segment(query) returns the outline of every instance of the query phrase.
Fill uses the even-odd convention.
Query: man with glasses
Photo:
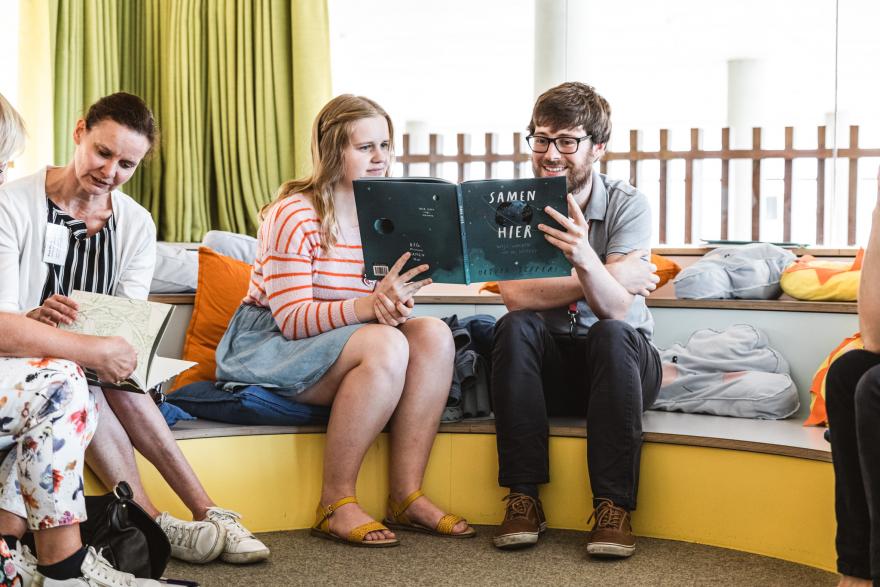
[[[636,550],[630,523],[630,513],[636,506],[642,432],[640,415],[655,401],[661,381],[661,362],[651,340],[653,321],[644,301],[658,280],[648,258],[652,225],[647,198],[628,183],[603,176],[594,167],[604,153],[610,134],[610,106],[593,87],[572,81],[550,89],[537,99],[528,129],[533,171],[537,177],[566,176],[569,194],[569,219],[557,214],[562,229],[541,226],[549,241],[561,249],[574,267],[570,277],[511,281],[498,284],[508,312],[497,324],[493,353],[492,389],[496,419],[500,485],[509,488],[505,518],[492,539],[497,548],[512,549],[534,545],[546,526],[537,486],[549,482],[548,416],[586,417],[588,435],[587,462],[594,509],[587,551],[596,556],[628,557]]]

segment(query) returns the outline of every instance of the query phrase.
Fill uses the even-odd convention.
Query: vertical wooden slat
[[[825,179],[826,159],[821,153],[826,148],[826,126],[819,126],[817,130],[817,149],[821,154],[817,158],[817,186],[816,209],[817,216],[816,227],[816,244],[820,245],[825,243],[824,232],[825,210]]]
[[[521,165],[520,158],[522,154],[521,148],[522,142],[522,134],[516,131],[513,135],[513,149],[514,171],[514,178],[519,179],[521,175]]]
[[[685,159],[685,231],[684,240],[685,244],[691,244],[693,241],[693,219],[694,215],[693,210],[694,174],[694,156],[692,155]],[[692,154],[701,149],[702,139],[702,134],[700,129],[692,128],[690,132],[690,152]]]
[[[436,156],[442,154],[443,147],[442,142],[442,137],[432,132],[429,136],[429,149],[428,153],[429,157],[429,173],[430,177],[438,177],[438,161],[436,160]]]
[[[659,243],[664,245],[667,241],[667,163],[668,129],[660,129],[660,157],[659,162],[660,166],[659,181],[659,219],[660,223],[659,228]]]
[[[789,243],[792,239],[791,233],[792,225],[792,195],[793,173],[792,151],[793,147],[793,127],[785,127],[785,143],[784,176],[783,233],[783,240]]]
[[[604,174],[608,174],[607,168],[608,170],[608,163],[604,158],[600,160],[600,173]]]
[[[636,188],[638,185],[638,167],[637,154],[641,149],[641,131],[633,129],[630,133],[630,184]]]
[[[457,133],[457,156],[458,178],[458,182],[461,182],[465,180],[465,174],[466,170],[469,165],[467,161],[470,150],[470,136],[463,133]]]
[[[855,152],[858,148],[858,142],[859,128],[856,124],[850,127],[850,136],[849,149],[853,154],[849,159],[848,205],[847,218],[848,216],[847,231],[847,244],[852,247],[856,242],[856,222],[858,181],[857,176],[858,158]]]
[[[729,237],[729,182],[730,160],[729,156],[730,142],[730,129],[726,127],[722,129],[722,143],[721,148],[722,152],[721,167],[721,193],[720,212],[721,216],[720,223],[720,238],[726,241]]]
[[[410,135],[407,133],[403,135],[402,146],[402,152],[401,157],[402,161],[403,173],[402,171],[404,177],[408,177],[410,173],[410,163],[408,162],[408,158],[410,154]]]
[[[753,128],[752,147],[753,152],[752,159],[752,207],[751,212],[752,218],[751,239],[756,241],[760,239],[761,172],[761,159],[760,157],[762,130],[761,128]]]
[[[487,159],[485,166],[485,179],[494,179],[497,163],[491,159],[497,154],[498,142],[498,135],[493,133],[485,133],[485,152]]]

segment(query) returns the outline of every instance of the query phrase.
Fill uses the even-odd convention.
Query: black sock
[[[538,488],[536,484],[516,484],[510,486],[509,489],[511,493],[521,493],[529,496],[535,499],[539,499]]]
[[[12,535],[2,535],[3,540],[6,542],[8,548],[11,550],[15,549],[18,541],[20,540],[19,537]]]
[[[37,569],[43,576],[57,580],[62,580],[79,577],[81,576],[81,567],[87,553],[86,547],[83,547],[65,559],[54,564],[46,566],[37,564]]]

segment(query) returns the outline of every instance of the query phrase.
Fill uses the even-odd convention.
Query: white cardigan
[[[47,197],[45,190],[46,172],[45,168],[35,174],[24,177],[0,187],[0,311],[24,312],[40,305],[40,298],[48,273],[48,264],[43,262],[44,243],[48,216]],[[116,223],[114,234],[114,274],[117,280],[111,291],[114,295],[137,299],[147,299],[156,258],[156,229],[150,213],[127,195],[117,190],[110,195]]]

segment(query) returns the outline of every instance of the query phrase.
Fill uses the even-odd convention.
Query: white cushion
[[[150,293],[190,293],[196,291],[198,272],[198,251],[188,250],[182,247],[165,243],[157,243],[156,264],[150,289]]]
[[[250,264],[254,262],[256,255],[256,249],[257,239],[253,237],[246,235],[224,231],[212,230],[205,234],[202,244],[223,255],[237,259]]]

